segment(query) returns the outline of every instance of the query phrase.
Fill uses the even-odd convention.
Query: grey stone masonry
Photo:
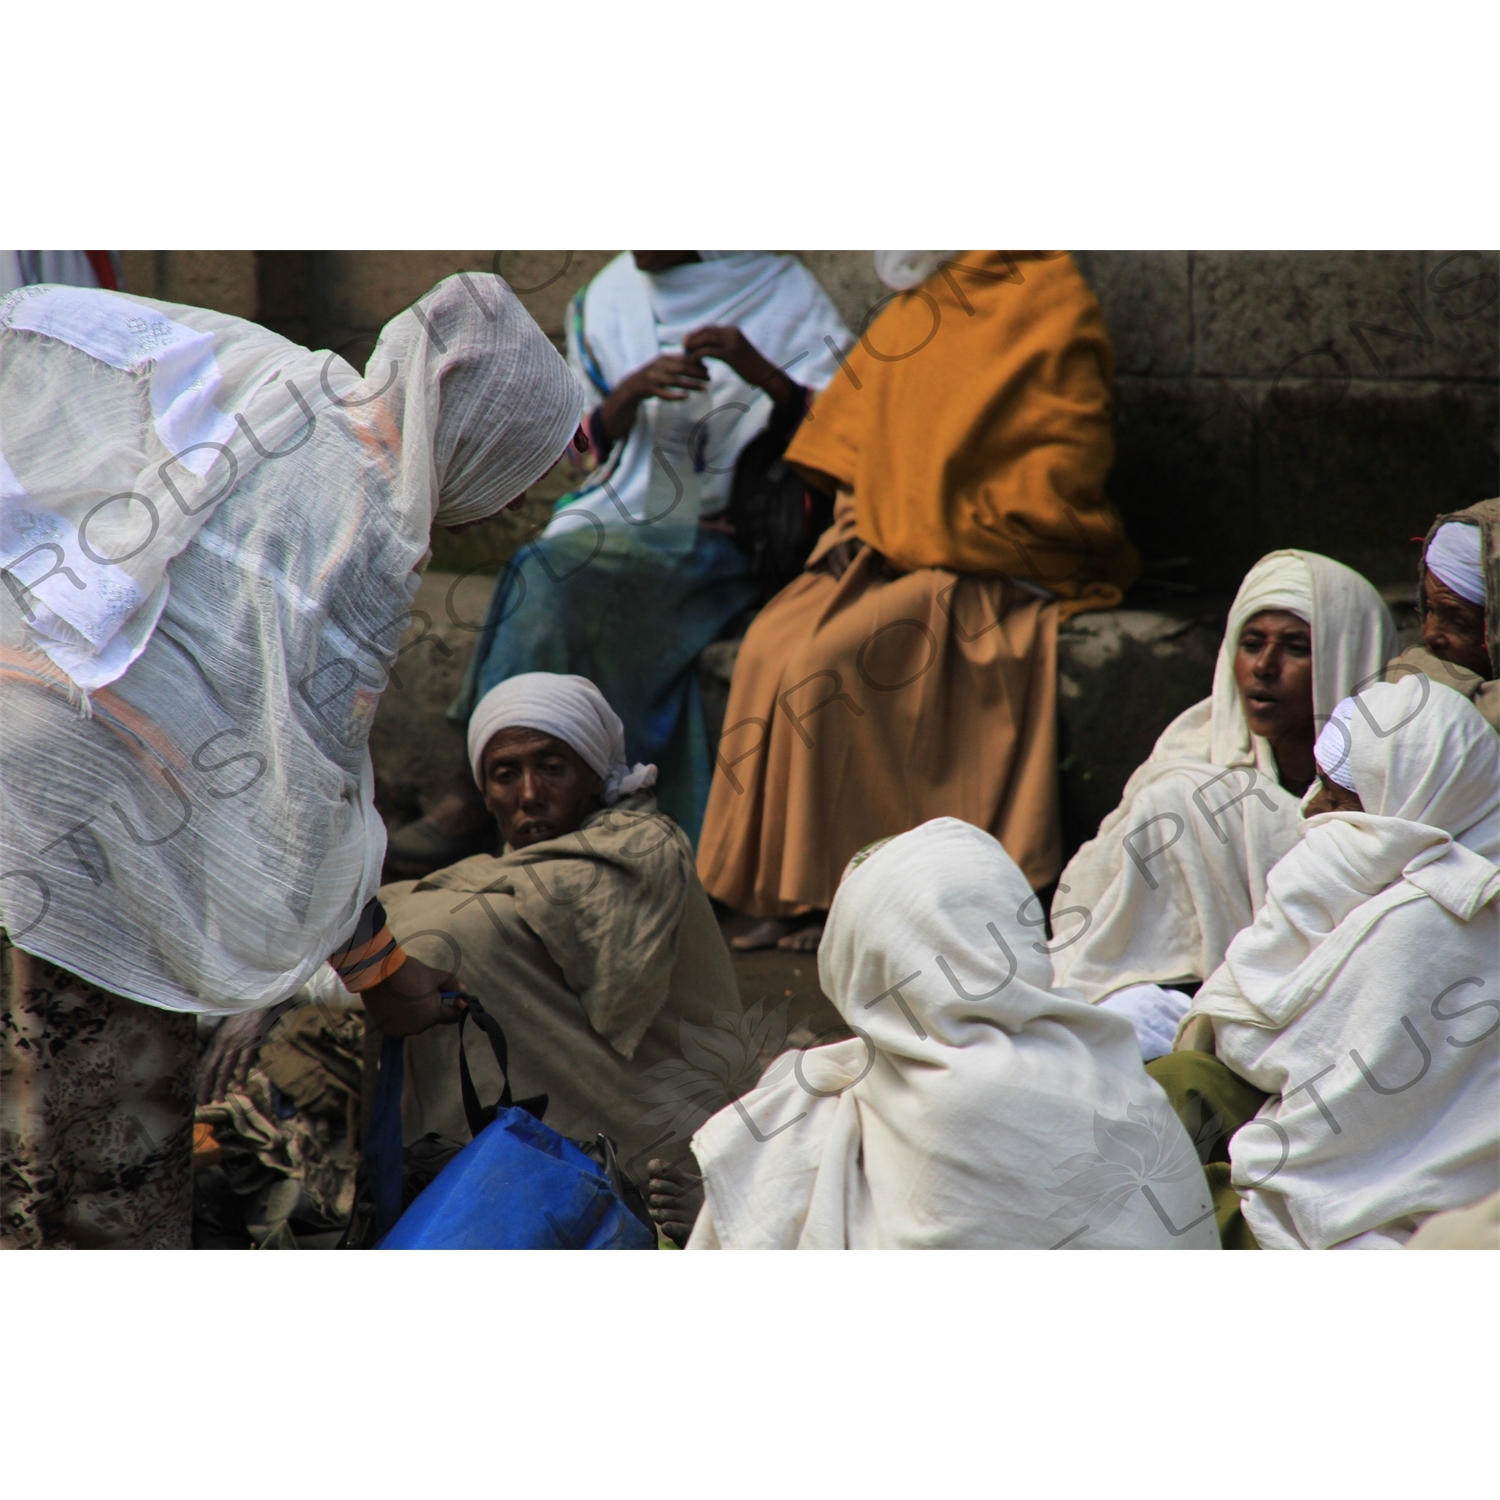
[[[1147,576],[1229,591],[1254,559],[1274,547],[1301,546],[1339,558],[1382,585],[1412,578],[1419,538],[1434,516],[1500,492],[1500,352],[1500,256],[1491,251],[1311,252],[1085,252],[1074,256],[1097,292],[1114,340],[1117,360],[1117,458],[1109,488],[1148,564]]]

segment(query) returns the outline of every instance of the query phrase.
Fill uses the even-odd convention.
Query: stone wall
[[[1227,601],[1245,568],[1266,550],[1295,545],[1322,551],[1359,568],[1387,593],[1408,641],[1416,634],[1409,598],[1416,547],[1433,514],[1500,492],[1496,354],[1500,341],[1500,256],[1475,252],[1204,253],[1200,252],[1076,252],[1077,261],[1097,291],[1115,342],[1118,369],[1117,460],[1110,486],[1147,564],[1124,609],[1079,616],[1059,636],[1060,765],[1065,841],[1070,850],[1091,834],[1167,721],[1207,693]],[[335,349],[361,368],[382,325],[441,278],[459,270],[499,270],[560,348],[567,301],[615,252],[604,251],[262,252],[125,252],[127,289],[255,317],[300,343]],[[463,740],[443,718],[481,623],[491,575],[545,518],[560,488],[550,480],[535,488],[530,505],[455,539],[439,533],[411,641],[371,736],[383,810],[398,824],[437,801]],[[874,276],[868,252],[799,251],[855,330],[886,293]],[[699,673],[710,718],[721,718],[735,647],[726,641],[705,654]]]
[[[1474,251],[1324,252],[1080,251],[1075,258],[1098,292],[1114,340],[1118,367],[1118,456],[1110,487],[1146,560],[1146,592],[1229,591],[1252,560],[1277,546],[1305,546],[1347,561],[1383,586],[1411,579],[1415,537],[1433,515],[1499,492],[1500,254]],[[567,301],[615,251],[125,251],[127,288],[253,317],[300,342],[335,349],[361,368],[382,325],[440,278],[459,270],[499,270],[560,347]],[[884,294],[865,251],[798,251],[855,330]],[[543,487],[531,514],[438,546],[437,566],[493,571],[555,496]]]
[[[1114,340],[1118,367],[1118,456],[1110,487],[1155,578],[1229,590],[1254,558],[1275,547],[1299,546],[1336,556],[1382,585],[1411,579],[1416,562],[1411,537],[1424,534],[1432,516],[1500,492],[1496,352],[1500,343],[1500,257],[1493,252],[1407,251],[1387,253],[1080,252],[1078,262],[1098,292]]]

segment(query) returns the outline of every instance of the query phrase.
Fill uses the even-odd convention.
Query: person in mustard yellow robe
[[[804,570],[754,620],[737,659],[698,858],[704,887],[729,907],[767,919],[737,945],[813,948],[843,866],[859,848],[941,816],[955,816],[994,834],[1038,890],[1060,869],[1055,720],[1056,627],[1073,612],[1117,605],[1140,563],[1103,488],[1112,459],[1112,348],[1097,299],[1066,253],[970,251],[942,260],[925,280],[894,296],[858,341],[794,439],[785,457],[813,485],[836,496],[834,523],[816,545]]]

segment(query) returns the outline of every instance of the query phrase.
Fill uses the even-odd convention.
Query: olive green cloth
[[[1254,1116],[1268,1096],[1242,1079],[1212,1054],[1196,1050],[1169,1053],[1146,1064],[1146,1071],[1164,1091],[1196,1147],[1210,1187],[1223,1249],[1256,1249],[1260,1248],[1244,1219],[1239,1196],[1230,1185],[1229,1141],[1234,1132]]]
[[[476,856],[416,882],[393,883],[380,891],[389,926],[408,954],[455,977],[500,1023],[507,1037],[514,1098],[548,1095],[545,1122],[566,1136],[590,1141],[600,1131],[615,1139],[624,1171],[641,1183],[649,1157],[685,1158],[693,1130],[756,1081],[760,1033],[742,1006],[732,963],[682,831],[642,792],[587,817],[577,832],[498,857]],[[460,1093],[457,1026],[442,1025],[406,1040],[403,1131],[407,1149],[451,1149],[470,1140]],[[462,1040],[481,1104],[494,1103],[504,1081],[488,1042],[472,1023]]]

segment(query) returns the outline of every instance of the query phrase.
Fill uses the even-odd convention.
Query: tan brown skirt
[[[737,660],[697,862],[708,893],[737,910],[768,918],[828,907],[847,860],[863,846],[941,816],[960,818],[994,834],[1037,889],[1058,875],[1061,855],[1056,770],[1056,606],[1002,578],[964,576],[934,568],[894,576],[867,546],[837,580],[823,566],[807,570],[772,600],[750,626]]]

